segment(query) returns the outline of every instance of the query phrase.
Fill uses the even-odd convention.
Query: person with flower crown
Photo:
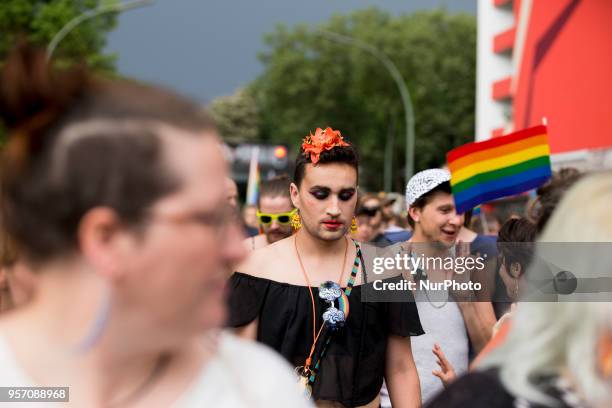
[[[420,390],[418,376],[412,355],[410,337],[423,334],[415,302],[363,302],[368,284],[366,254],[371,248],[350,239],[346,234],[355,226],[354,215],[357,199],[358,177],[358,160],[355,147],[346,141],[338,131],[328,127],[306,137],[296,160],[294,178],[290,187],[291,199],[297,211],[292,222],[297,231],[294,235],[253,252],[231,277],[229,302],[230,306],[229,326],[234,327],[239,334],[266,344],[281,354],[295,369],[296,376],[306,396],[314,400],[319,407],[378,407],[380,386],[386,381],[394,407],[415,407],[420,405]]]

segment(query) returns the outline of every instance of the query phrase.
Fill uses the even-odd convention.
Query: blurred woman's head
[[[588,403],[595,407],[609,406],[612,396],[612,302],[578,302],[558,301],[554,302],[524,302],[518,307],[512,330],[505,344],[491,355],[487,365],[500,365],[501,379],[510,391],[529,400],[547,402],[546,397],[534,385],[534,380],[542,375],[561,375],[568,373]],[[539,240],[546,246],[546,242],[586,243],[591,242],[612,242],[612,215],[609,210],[612,199],[612,173],[602,173],[585,177],[569,190],[552,215]],[[579,279],[610,276],[610,253],[601,254],[607,261],[590,257],[581,257],[582,267],[573,271]],[[569,257],[580,257],[580,252],[576,254]]]
[[[214,124],[199,106],[163,90],[125,81],[96,79],[80,68],[65,72],[51,72],[42,53],[21,46],[4,65],[0,85],[0,114],[9,130],[9,141],[3,153],[2,183],[7,232],[16,240],[22,257],[34,271],[41,274],[54,265],[62,264],[67,273],[93,273],[113,291],[113,310],[142,318],[141,326],[170,333],[177,338],[223,323],[224,315],[222,296],[227,267],[242,258],[240,237],[227,211],[225,180],[227,173]]]

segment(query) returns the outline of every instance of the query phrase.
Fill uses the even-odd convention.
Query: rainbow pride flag
[[[504,136],[481,142],[472,142],[454,149],[447,153],[448,166],[451,173],[451,182],[452,190],[458,212],[462,213],[480,204],[499,198],[524,192],[537,187],[551,177],[550,150],[548,143],[546,126],[536,126]]]
[[[259,195],[260,180],[259,163],[259,146],[253,146],[251,152],[251,158],[249,168],[249,172],[247,188],[247,193],[245,203],[248,205],[256,205]]]

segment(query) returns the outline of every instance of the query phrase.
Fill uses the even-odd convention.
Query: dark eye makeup
[[[340,200],[344,201],[348,201],[354,196],[355,192],[355,190],[353,189],[343,189],[345,190],[341,190],[338,196],[339,196]]]
[[[328,198],[331,193],[331,189],[324,187],[315,187],[310,190],[310,192],[316,199],[321,200]],[[352,188],[347,189],[342,189],[338,194],[339,199],[343,201],[349,201],[354,195],[356,191]]]
[[[330,194],[330,190],[326,188],[325,188],[317,187],[319,188],[314,188],[310,190],[310,192],[315,198],[319,200],[323,200],[327,198]]]

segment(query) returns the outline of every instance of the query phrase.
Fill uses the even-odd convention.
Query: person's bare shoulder
[[[269,279],[275,279],[276,273],[276,269],[289,261],[289,255],[291,254],[293,238],[290,237],[266,246],[262,248],[251,251],[245,261],[237,267],[236,271],[253,276]]]
[[[263,248],[263,247],[267,246],[266,236],[262,234],[255,236],[246,238],[243,242],[243,244],[247,250],[248,251],[252,251]]]

